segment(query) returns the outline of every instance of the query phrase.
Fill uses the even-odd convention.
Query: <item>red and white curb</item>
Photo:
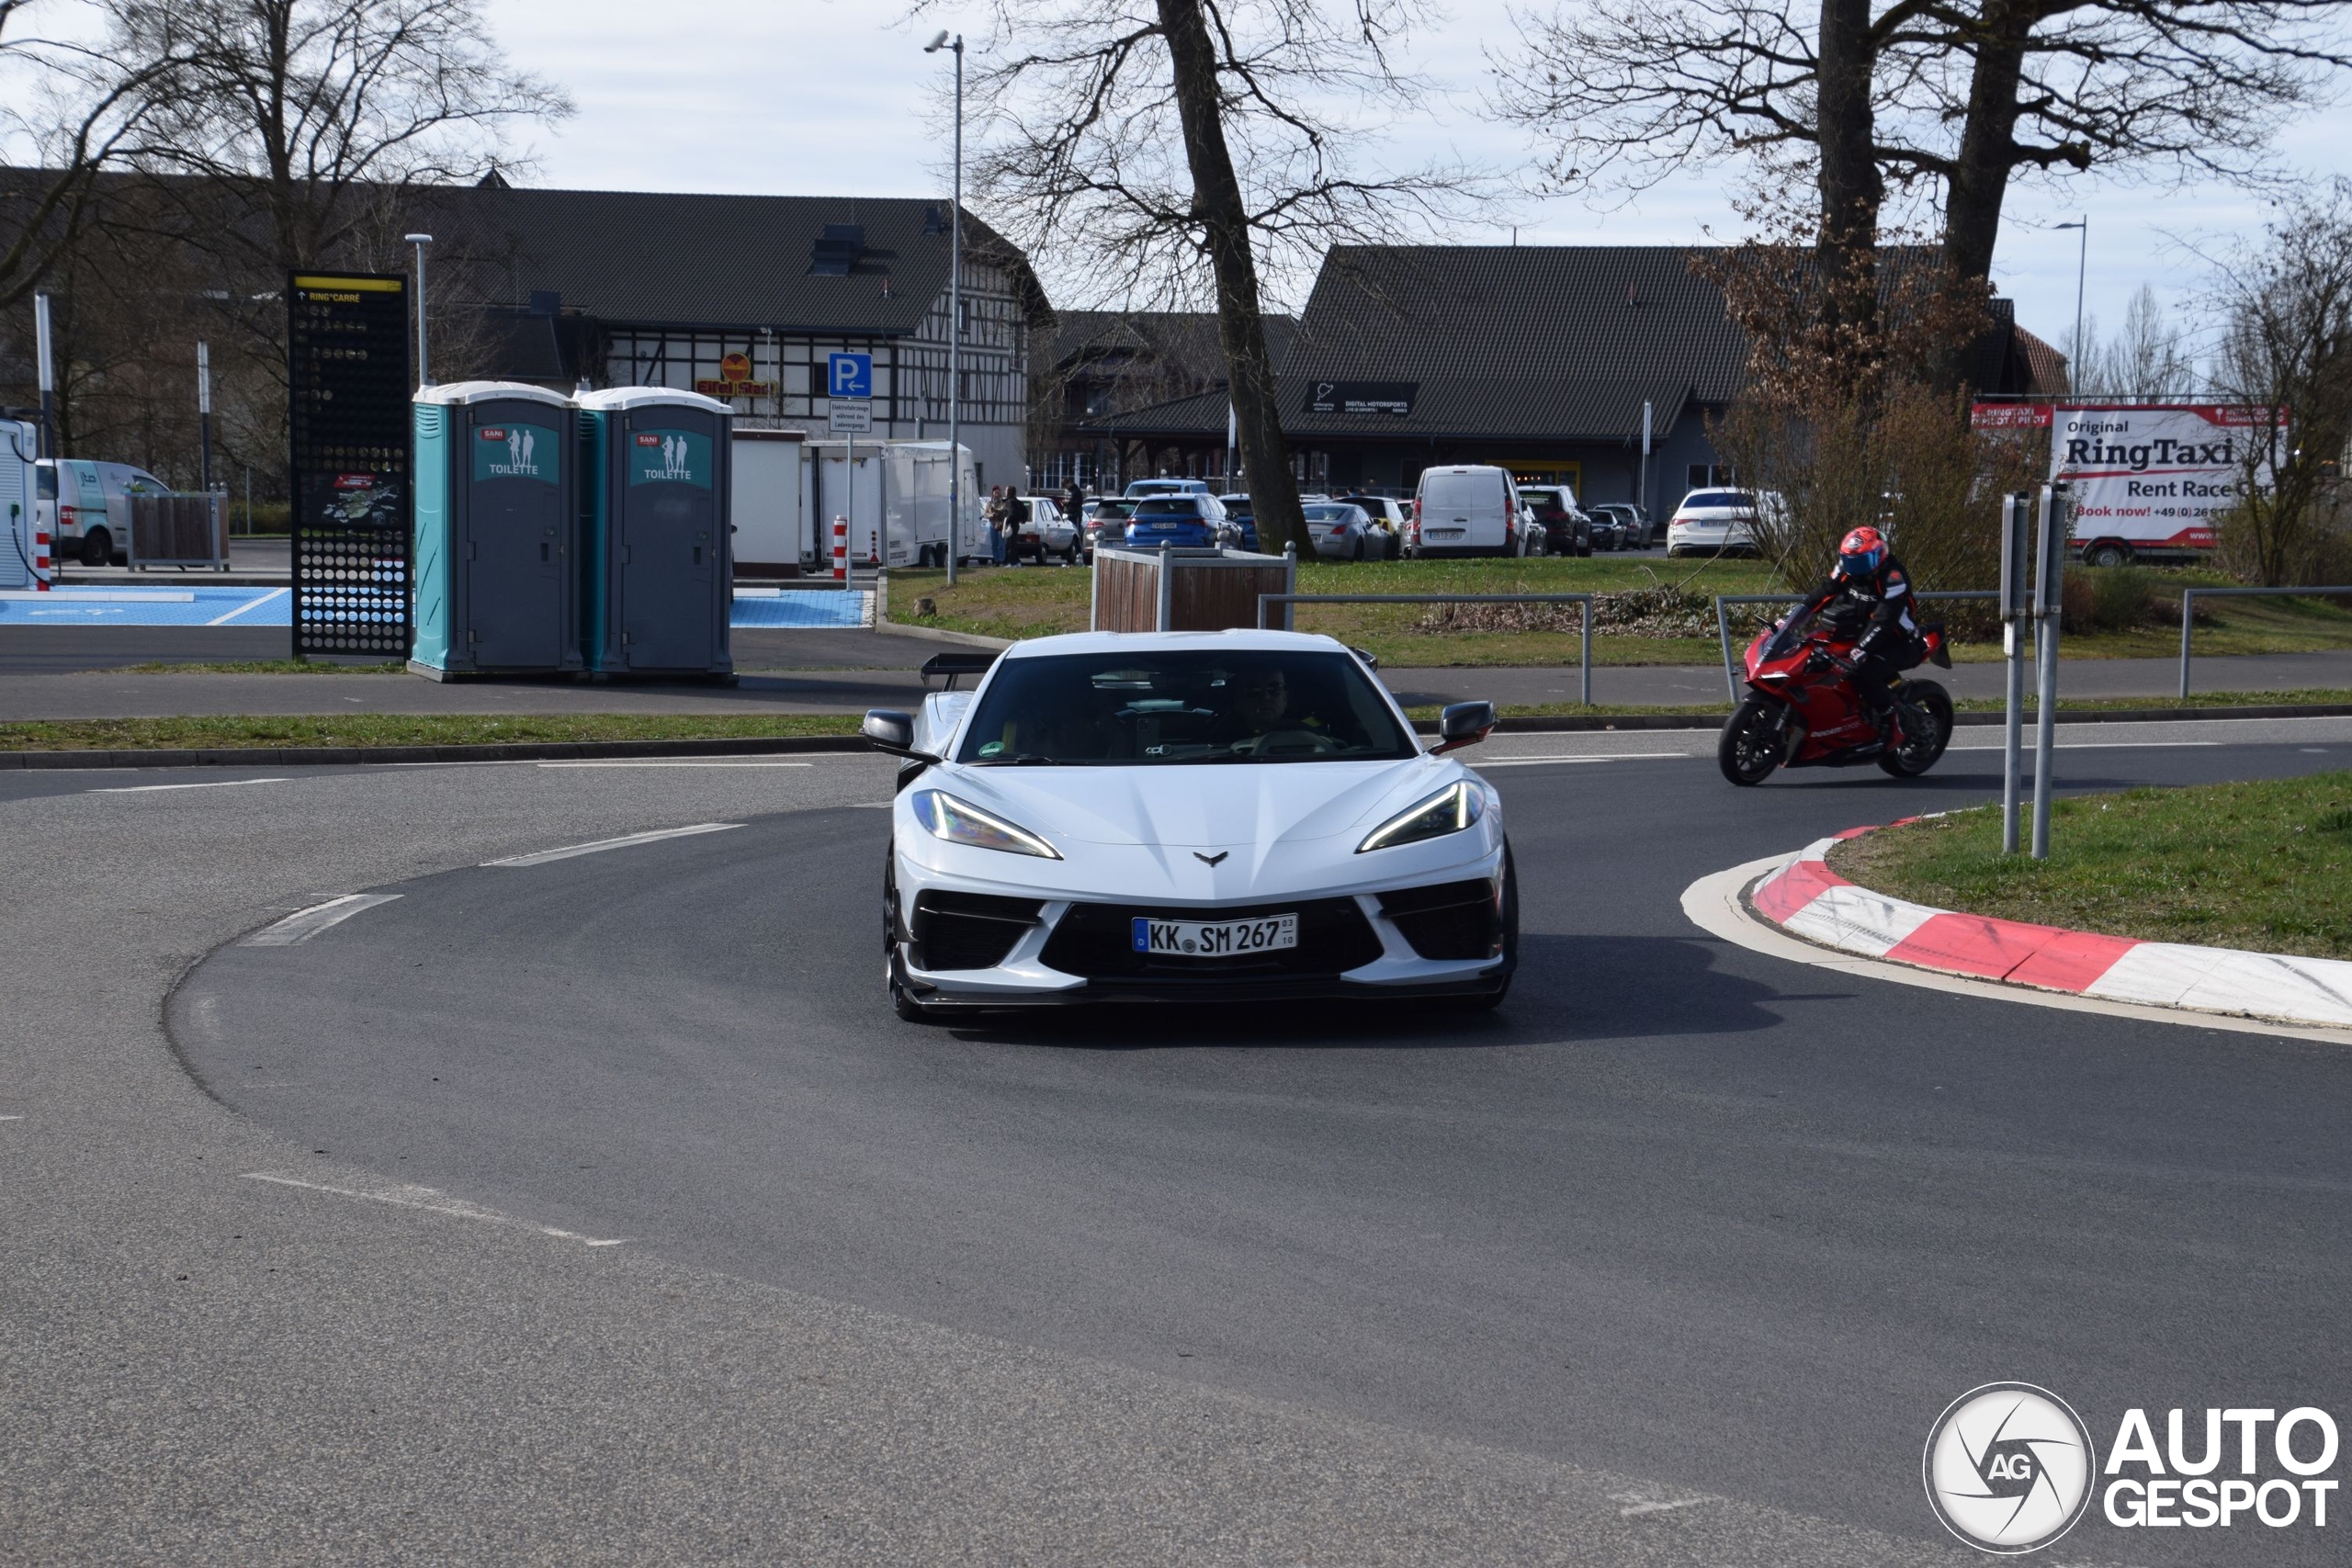
[[[1825,857],[1833,844],[1876,829],[1860,827],[1817,840],[1755,884],[1747,899],[1757,915],[1797,936],[1842,952],[1935,971],[2111,1001],[2203,1011],[2337,1028],[2352,1027],[2352,963],[2127,939],[1934,908],[1896,899],[1850,883],[1829,869]]]

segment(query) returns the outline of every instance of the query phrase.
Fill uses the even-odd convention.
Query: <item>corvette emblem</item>
[[[1212,856],[1194,852],[1195,857],[1205,864],[1214,867],[1228,857],[1230,852],[1222,851]]]

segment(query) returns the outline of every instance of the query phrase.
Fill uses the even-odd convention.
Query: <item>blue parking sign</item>
[[[872,395],[872,355],[859,353],[833,353],[829,355],[828,396],[835,398],[851,399],[870,399]]]

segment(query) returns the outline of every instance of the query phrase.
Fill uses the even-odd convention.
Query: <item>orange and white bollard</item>
[[[832,521],[831,533],[832,578],[837,581],[846,581],[848,577],[848,523],[845,515],[836,514]]]
[[[51,553],[50,533],[45,527],[37,527],[33,536],[32,571],[37,592],[47,592],[51,590],[54,572]]]

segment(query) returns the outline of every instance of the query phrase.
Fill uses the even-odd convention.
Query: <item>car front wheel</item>
[[[1519,897],[1514,866],[1510,847],[1506,840],[1503,869],[1504,880],[1502,895],[1502,937],[1504,969],[1500,985],[1492,992],[1475,998],[1471,1004],[1475,1010],[1491,1010],[1500,1006],[1509,993],[1518,956],[1520,919]]]

